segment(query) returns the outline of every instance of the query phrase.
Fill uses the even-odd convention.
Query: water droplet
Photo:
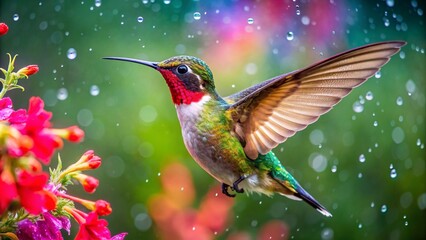
[[[169,4],[171,3],[171,0],[164,0],[164,2],[163,0],[164,4],[168,5]]]
[[[386,4],[390,7],[393,7],[394,5],[394,0],[386,0]]]
[[[364,106],[358,101],[356,101],[353,105],[353,111],[357,113],[359,113],[363,112],[364,108]]]
[[[362,228],[362,224],[360,222],[358,225],[359,230],[360,229]]]
[[[363,176],[362,172],[361,174],[360,172],[358,175],[358,178],[362,178]]]
[[[328,240],[333,239],[334,235],[334,231],[330,228],[326,228],[322,230],[321,233],[321,239],[326,240]]]
[[[374,127],[377,127],[378,126],[378,122],[376,121],[374,121],[373,124]]]
[[[182,187],[181,186],[180,191],[184,191],[184,187]]]
[[[192,231],[195,231],[196,229],[196,227],[194,225],[192,228]]]
[[[401,59],[405,59],[405,52],[404,51],[400,51],[399,55]]]
[[[396,100],[396,104],[399,106],[403,105],[403,101],[402,97],[398,97]]]
[[[76,58],[77,54],[76,50],[73,48],[69,48],[67,52],[67,55],[68,59],[72,60]]]
[[[416,86],[413,80],[409,79],[406,84],[406,89],[409,94],[410,95],[415,92],[416,88]]]
[[[302,24],[305,25],[309,25],[310,21],[310,18],[307,16],[303,16],[301,19]]]
[[[18,21],[19,20],[19,16],[16,12],[14,15],[13,13],[13,19],[14,21]]]
[[[193,18],[196,20],[200,20],[201,18],[201,13],[200,12],[196,12],[193,14]]]
[[[256,64],[254,63],[248,63],[245,68],[246,73],[250,75],[253,75],[257,73],[257,69],[258,69]]]
[[[397,144],[399,144],[403,142],[405,138],[405,134],[403,129],[399,127],[397,127],[393,129],[392,133],[392,137],[393,141]]]
[[[386,205],[382,205],[381,210],[382,213],[385,213],[387,210],[387,206]]]
[[[380,78],[381,76],[381,72],[379,71],[378,70],[375,74],[375,78]]]
[[[144,4],[148,4],[149,2],[149,0],[142,0],[143,5]]]
[[[254,19],[252,18],[248,18],[247,23],[249,24],[253,24],[254,23]]]
[[[161,172],[158,172],[157,176],[161,176]]]
[[[391,169],[390,176],[392,178],[396,178],[397,177],[397,173],[395,169],[393,169],[395,168]]]
[[[95,0],[95,5],[96,7],[100,7],[101,5],[101,0]]]
[[[390,23],[389,19],[385,18],[383,18],[384,24],[387,28],[390,24]]]
[[[372,209],[375,205],[375,203],[373,202],[371,202],[370,206]]]
[[[416,144],[418,146],[422,145],[421,144],[421,142],[420,138],[418,138]]]
[[[99,95],[100,91],[99,87],[96,85],[92,85],[90,89],[90,93],[92,96],[96,96]]]
[[[366,159],[364,154],[362,154],[359,156],[359,160],[361,163],[365,162]]]
[[[371,101],[374,97],[372,92],[370,91],[369,90],[366,94],[365,98],[367,99],[365,100]]]
[[[286,39],[290,41],[294,39],[294,35],[293,32],[289,31],[288,33],[287,31]]]
[[[66,88],[60,88],[57,93],[57,96],[58,100],[62,100],[62,101],[67,99],[68,95],[68,92]]]
[[[262,201],[259,201],[259,205],[263,204],[262,203]]]
[[[335,165],[333,165],[331,169],[331,170],[334,174],[337,170],[337,166]]]
[[[296,10],[296,15],[300,15],[301,11],[300,13],[300,10]]]

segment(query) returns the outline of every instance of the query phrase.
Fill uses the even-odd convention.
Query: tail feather
[[[296,200],[302,200],[304,201],[313,207],[318,211],[325,216],[330,217],[332,217],[332,214],[323,206],[316,200],[305,190],[300,186],[294,178],[292,178],[292,183],[289,182],[291,181],[283,181],[272,176],[272,179],[276,181],[281,187],[278,190],[279,193],[291,199]]]
[[[328,217],[332,217],[332,214],[323,206],[316,200],[306,191],[301,187],[299,186],[300,187],[294,195],[295,196],[303,200],[313,207],[322,214]]]

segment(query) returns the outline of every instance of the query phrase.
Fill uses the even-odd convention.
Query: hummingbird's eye
[[[177,67],[177,69],[178,73],[183,74],[187,73],[188,71],[188,67],[185,65],[181,65]]]

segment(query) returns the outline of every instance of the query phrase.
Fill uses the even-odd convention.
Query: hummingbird
[[[377,72],[389,61],[391,56],[398,52],[406,43],[402,41],[385,41],[362,46],[336,55],[302,69],[274,77],[227,97],[222,97],[217,93],[212,72],[203,60],[190,56],[175,56],[160,62],[155,62],[123,57],[107,57],[103,59],[116,60],[137,63],[150,67],[160,72],[168,86],[176,109],[182,132],[183,141],[190,155],[205,171],[222,184],[222,193],[230,197],[235,197],[236,193],[255,192],[270,195],[276,193],[295,200],[303,200],[327,217],[332,217],[331,213],[304,189],[298,182],[285,168],[277,157],[272,151],[278,144],[282,143],[317,120],[321,115],[326,113],[354,88],[360,85]]]

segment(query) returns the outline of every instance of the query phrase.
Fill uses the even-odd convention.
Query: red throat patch
[[[204,95],[204,93],[200,92],[194,92],[187,89],[185,87],[181,80],[171,71],[166,69],[159,69],[160,72],[166,81],[166,82],[169,87],[172,97],[173,102],[177,105],[184,104],[190,104],[193,102],[197,102],[201,100],[201,99]]]

